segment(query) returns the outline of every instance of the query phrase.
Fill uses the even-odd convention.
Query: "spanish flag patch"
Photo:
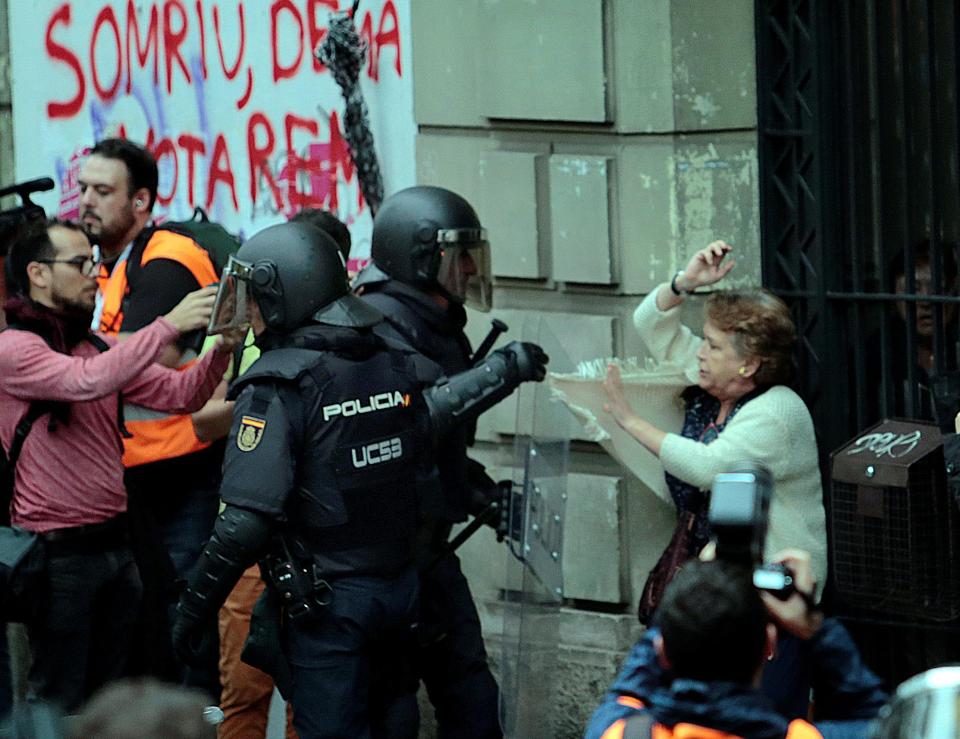
[[[265,420],[250,416],[243,416],[240,425],[237,436],[237,447],[244,452],[249,452],[254,450],[259,444],[263,434],[266,424]]]

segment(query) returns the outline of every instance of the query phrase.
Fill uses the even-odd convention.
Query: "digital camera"
[[[746,462],[735,465],[730,471],[716,475],[713,482],[708,516],[716,547],[716,558],[740,563],[753,569],[753,584],[759,589],[786,601],[794,591],[794,577],[789,568],[780,563],[763,564],[763,559],[773,482],[771,472],[761,464]]]

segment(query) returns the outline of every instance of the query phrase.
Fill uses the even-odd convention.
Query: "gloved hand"
[[[483,513],[492,502],[500,503],[500,494],[497,487],[498,483],[491,478],[486,472],[484,465],[467,455],[465,462],[466,481],[469,495],[469,513],[473,516],[477,516]]]
[[[190,666],[196,666],[201,662],[205,649],[206,636],[207,632],[205,620],[184,607],[182,599],[176,610],[176,615],[172,630],[172,639],[174,651],[178,659],[184,664]]]
[[[512,341],[497,351],[512,359],[515,364],[520,382],[531,381],[539,382],[543,380],[546,374],[546,368],[549,358],[539,345],[530,342]]]
[[[487,474],[483,465],[467,456],[466,465],[467,480],[470,496],[470,513],[474,516],[484,516],[484,523],[496,532],[498,541],[503,541],[506,537],[519,538],[523,520],[523,500],[521,490],[509,479],[495,481]],[[490,510],[491,504],[495,505],[495,510]]]

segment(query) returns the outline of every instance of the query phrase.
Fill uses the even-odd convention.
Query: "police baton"
[[[498,319],[492,319],[490,331],[478,347],[472,356],[470,361],[472,366],[483,359],[501,334],[508,330],[508,326],[502,321]]]
[[[500,501],[491,501],[480,513],[451,540],[445,544],[441,550],[420,570],[421,574],[429,573],[438,563],[448,555],[452,554],[478,530],[500,516],[501,506]]]

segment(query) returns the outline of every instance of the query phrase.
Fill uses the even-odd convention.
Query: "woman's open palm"
[[[603,388],[610,402],[604,404],[604,410],[612,414],[618,423],[622,426],[636,414],[625,397],[620,370],[618,366],[612,363],[607,365],[607,373],[603,384]]]

